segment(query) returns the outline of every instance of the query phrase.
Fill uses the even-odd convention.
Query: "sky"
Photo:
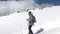
[[[44,3],[55,5],[53,6],[60,5],[60,0],[36,0],[34,1],[38,4],[46,4]]]
[[[0,11],[0,16],[3,16],[8,15],[15,12],[19,11],[20,12],[26,11],[28,9],[33,9],[38,8],[42,9],[46,7],[59,6],[60,4],[60,0],[0,0],[0,8],[1,6]],[[8,10],[7,11],[7,9],[8,9]]]
[[[45,4],[45,3],[54,5],[57,6],[55,5],[60,5],[60,0],[33,0],[38,4]],[[1,1],[22,1],[20,0],[0,0]]]
[[[0,11],[0,16],[3,16],[8,15],[15,12],[19,11],[20,12],[27,11],[27,9],[33,9],[38,8],[42,9],[46,7],[48,7],[57,6],[55,5],[59,6],[60,2],[60,0],[44,0],[46,1],[42,0],[18,0],[20,1],[12,0],[0,0],[0,8],[1,6]],[[7,9],[8,9],[8,10],[7,11]]]
[[[26,24],[28,24],[26,20],[28,17],[27,9],[31,9],[29,10],[33,12],[32,13],[36,16],[37,20],[37,24],[36,22],[35,24],[32,29],[33,29],[33,30],[35,34],[36,30],[40,29],[40,25],[42,29],[43,27],[45,31],[48,31],[54,28],[55,28],[59,29],[56,27],[60,27],[60,22],[59,24],[60,20],[60,8],[59,3],[60,5],[60,0],[55,0],[57,1],[53,0],[48,0],[50,1],[46,0],[47,1],[41,0],[18,0],[20,1],[12,0],[4,1],[6,0],[0,0],[0,34],[18,34],[22,32],[24,33],[25,32],[29,30],[27,30],[28,28],[27,29],[28,25]],[[46,28],[48,27],[48,29]],[[36,10],[33,10],[34,9]],[[50,26],[48,26],[48,25],[49,25]],[[51,28],[51,26],[52,26],[52,27]],[[37,27],[37,28],[36,29],[36,27]],[[34,28],[35,28],[35,29],[34,30]]]

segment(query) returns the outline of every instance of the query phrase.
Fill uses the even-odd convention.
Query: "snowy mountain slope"
[[[60,27],[60,11],[58,6],[55,7],[49,8],[48,7],[42,10],[37,9],[35,10],[31,10],[36,17],[37,18],[37,22],[35,24],[32,28],[33,32],[35,33],[41,28],[43,28],[45,32],[46,31],[59,27]]]
[[[56,30],[58,31],[58,26],[59,28],[60,26],[60,6],[53,6],[52,8],[50,7],[45,8],[40,10],[41,9],[36,8],[38,9],[32,10],[28,10],[31,11],[32,11],[33,15],[35,15],[37,21],[33,27],[32,28],[33,32],[35,33],[41,28],[43,28],[44,29],[43,34],[46,33],[44,32],[50,33],[50,30],[53,31],[51,30],[55,31],[53,29],[57,28]],[[23,12],[21,13],[14,13],[8,16],[4,16],[0,17],[0,31],[1,33],[0,34],[24,34],[28,33],[28,22],[26,20],[28,17],[28,13],[27,12]],[[59,29],[59,31],[60,31],[60,30]]]

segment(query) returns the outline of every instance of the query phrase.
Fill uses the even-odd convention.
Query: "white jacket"
[[[29,16],[28,23],[29,21],[29,25],[33,25],[32,18],[32,16]]]

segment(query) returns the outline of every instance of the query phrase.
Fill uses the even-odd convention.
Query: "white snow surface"
[[[32,28],[33,32],[35,33],[41,28],[45,29],[44,30],[44,31],[38,34],[59,34],[60,32],[60,6],[54,6],[52,7],[47,7],[43,9],[35,8],[37,9],[33,10],[32,9],[28,11],[31,11],[36,18],[37,21],[36,22]],[[0,17],[0,34],[27,34],[28,32],[28,22],[26,20],[28,17],[28,12],[24,12],[20,13],[14,13],[8,16],[4,16]]]

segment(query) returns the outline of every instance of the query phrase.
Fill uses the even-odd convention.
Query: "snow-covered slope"
[[[60,9],[59,11],[60,6],[54,6],[56,7],[51,7],[53,8],[49,7],[45,8],[41,10],[38,9],[38,8],[34,10],[31,10],[32,12],[35,16],[37,20],[37,21],[33,27],[32,28],[33,32],[35,33],[41,28],[45,29],[44,30],[43,32],[55,29],[56,27],[57,29],[56,28],[57,31],[55,32],[58,32],[58,27],[60,27]],[[60,31],[60,30],[59,29],[59,31]],[[24,32],[24,34],[25,34],[25,33]]]
[[[59,27],[52,29],[44,32],[38,33],[41,34],[60,34],[60,27]]]
[[[44,30],[41,34],[53,33],[55,32],[55,34],[57,30],[58,33],[60,30],[59,31],[60,25],[60,6],[56,6],[52,7],[47,7],[43,9],[41,9],[41,10],[37,8],[38,9],[32,10],[28,10],[31,11],[32,11],[33,15],[36,17],[36,21],[37,20],[35,24],[32,28],[33,32],[35,33],[41,28],[45,29]],[[0,34],[27,34],[28,32],[28,22],[26,20],[28,17],[28,13],[27,12],[23,12],[21,13],[14,13],[8,16],[4,16],[0,17],[0,31],[1,33]],[[58,27],[59,27],[59,28],[58,29]],[[56,27],[56,30],[55,29]],[[52,31],[54,32],[51,32]],[[45,32],[46,32],[47,33],[45,33]]]

